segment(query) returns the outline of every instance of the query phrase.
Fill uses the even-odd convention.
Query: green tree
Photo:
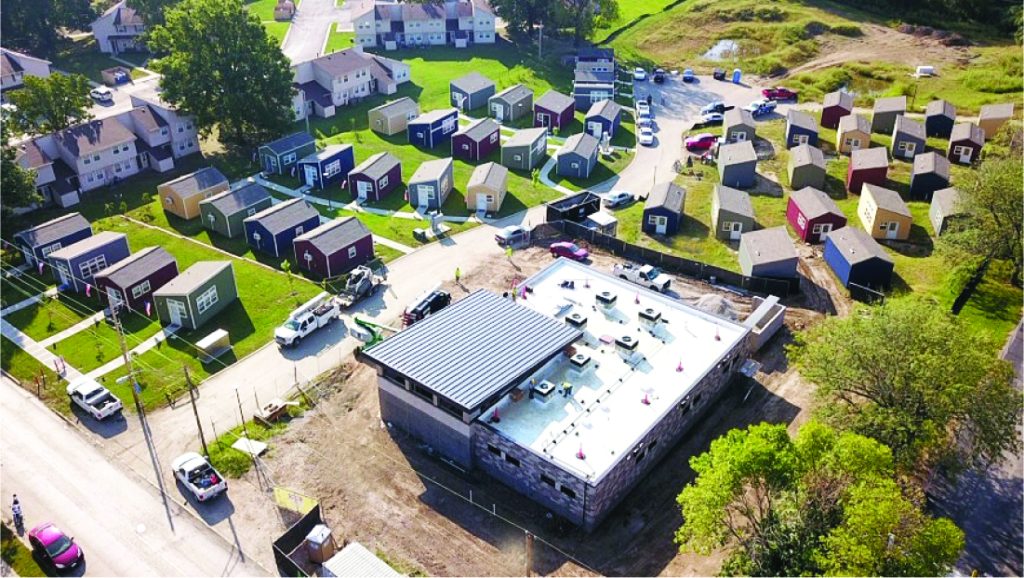
[[[841,318],[831,318],[799,336],[790,353],[805,378],[817,384],[818,415],[832,425],[876,439],[893,450],[897,465],[908,474],[925,472],[942,462],[955,470],[999,458],[1003,451],[1019,449],[1020,443],[1015,431],[1020,416],[1021,394],[1011,386],[1012,368],[976,339],[954,317],[923,301],[899,298],[865,314]]]
[[[0,13],[0,34],[3,38],[3,46],[10,48],[17,48],[40,54],[50,54],[55,46],[60,27],[75,30],[86,30],[89,23],[95,19],[96,14],[89,0],[4,0],[3,9]]]
[[[150,27],[165,24],[165,17],[164,10],[177,4],[180,0],[127,0],[127,5],[135,10],[142,18],[145,23]]]
[[[61,130],[88,120],[91,116],[88,110],[92,103],[88,95],[89,89],[88,79],[78,74],[67,75],[53,74],[45,78],[30,76],[24,77],[24,87],[9,93],[9,99],[16,109],[10,115],[10,120],[17,129],[25,133],[34,134],[43,134]]]
[[[574,42],[577,46],[591,35],[594,29],[605,23],[614,22],[619,16],[618,0],[563,0],[557,5],[561,14],[561,26],[572,29],[574,33]]]
[[[549,0],[493,0],[492,5],[497,13],[505,22],[509,29],[519,33],[528,33],[532,31],[535,25],[543,23],[553,23],[552,8],[554,3]]]
[[[216,127],[223,142],[239,145],[250,145],[280,134],[291,126],[292,75],[289,64],[274,41],[268,37],[258,18],[244,10],[239,0],[185,0],[165,11],[166,24],[154,27],[149,33],[148,45],[154,50],[165,55],[151,65],[162,74],[163,98],[195,118],[200,132],[207,134]]]
[[[1020,287],[1024,262],[1024,187],[1021,177],[1024,166],[1019,153],[1003,158],[988,157],[976,170],[965,173],[957,183],[957,187],[960,192],[960,207],[966,214],[949,233],[941,238],[946,247],[952,249],[950,253],[954,262],[962,260],[965,255],[979,258],[984,262],[994,259],[1007,259],[1013,264],[1012,282]]]
[[[0,191],[2,191],[3,201],[0,205],[0,215],[5,220],[10,217],[14,208],[23,207],[42,200],[36,189],[35,184],[36,173],[32,170],[23,168],[16,160],[17,152],[15,147],[7,145],[9,141],[6,134],[7,122],[2,122],[0,128],[2,141],[0,151]]]
[[[951,522],[929,518],[903,496],[893,480],[894,471],[891,451],[876,441],[856,434],[839,432],[824,424],[814,421],[804,425],[794,439],[788,435],[785,425],[761,424],[730,432],[712,442],[710,450],[690,460],[697,477],[677,496],[685,522],[675,536],[681,549],[706,554],[723,545],[731,551],[722,568],[722,574],[776,575],[803,575],[833,572],[903,575],[943,573],[956,559],[963,544],[962,534]],[[875,560],[878,569],[859,573],[869,567],[857,555],[876,546],[869,528],[877,523],[887,550]],[[890,546],[888,534],[895,534]]]

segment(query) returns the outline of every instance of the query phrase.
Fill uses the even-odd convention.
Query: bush
[[[829,31],[834,34],[849,37],[859,37],[863,35],[862,29],[858,26],[854,24],[841,24],[831,26]]]
[[[1004,54],[990,66],[973,66],[969,68],[962,78],[963,82],[966,87],[976,91],[997,94],[1017,92],[1024,90],[1024,84],[1020,72],[1022,65],[1021,55],[1016,54]]]

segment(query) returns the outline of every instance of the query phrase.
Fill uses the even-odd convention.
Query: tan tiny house
[[[187,220],[200,217],[200,210],[199,203],[203,200],[219,193],[229,190],[230,186],[227,178],[217,169],[213,167],[208,167],[159,185],[157,190],[161,205],[165,211]]]
[[[419,105],[409,97],[403,97],[369,110],[368,115],[369,126],[373,131],[386,136],[391,136],[405,131],[409,121],[416,118],[420,113]]]
[[[905,240],[909,237],[912,225],[912,216],[908,207],[897,192],[892,190],[869,183],[865,183],[861,190],[858,206],[858,215],[865,230],[875,239],[900,240]]]
[[[495,213],[499,211],[507,192],[508,176],[508,168],[493,162],[488,162],[475,168],[468,182],[465,196],[467,207],[470,211],[482,211],[488,213]]]
[[[869,148],[871,144],[871,123],[867,118],[859,114],[851,114],[842,117],[839,121],[836,139],[836,147],[839,152],[845,154],[850,154],[855,150]]]
[[[984,130],[985,139],[990,139],[996,135],[1001,127],[1013,117],[1014,107],[1013,103],[1003,103],[1001,104],[991,104],[982,106],[980,112],[978,126]]]

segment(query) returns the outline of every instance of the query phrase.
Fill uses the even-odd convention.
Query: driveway
[[[165,507],[154,488],[121,470],[84,438],[32,396],[5,378],[0,385],[0,445],[3,457],[2,481],[5,518],[12,494],[17,493],[23,505],[26,529],[50,520],[74,537],[86,554],[85,567],[77,569],[76,575],[88,574],[103,576],[241,576],[267,575],[267,571],[254,563],[249,557],[241,558],[237,549],[215,535],[202,523],[175,503],[179,498],[174,487],[169,487],[170,500]]]
[[[303,0],[296,13],[282,47],[282,51],[286,57],[294,63],[306,61],[320,56],[328,36],[334,25],[340,23],[344,29],[351,29],[350,17],[352,10],[351,2],[346,2],[344,8],[340,9],[335,6],[335,0]],[[354,4],[360,4],[360,0],[355,0]]]
[[[624,190],[643,195],[647,193],[655,183],[674,179],[676,175],[673,168],[675,161],[683,159],[682,135],[691,129],[700,116],[700,109],[711,102],[722,101],[729,105],[741,107],[761,97],[760,88],[717,81],[707,76],[700,76],[695,83],[684,83],[679,79],[670,76],[663,85],[650,81],[634,82],[634,94],[641,99],[650,94],[655,123],[655,142],[653,146],[638,146],[634,161],[616,177],[593,188],[597,192],[606,192],[613,189]],[[776,113],[784,116],[792,103],[780,103]]]
[[[89,111],[95,119],[101,119],[113,116],[129,111],[132,107],[130,97],[132,93],[155,90],[159,85],[160,76],[155,75],[145,79],[133,82],[117,87],[110,87],[114,97],[114,102],[109,104],[101,104],[94,101],[92,106]]]

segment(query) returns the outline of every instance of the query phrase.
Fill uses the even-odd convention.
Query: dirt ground
[[[716,573],[722,557],[680,554],[672,538],[682,521],[674,498],[692,477],[687,457],[704,451],[712,440],[728,430],[763,421],[797,424],[805,419],[813,390],[787,363],[784,348],[791,339],[790,329],[804,328],[837,308],[829,297],[828,279],[817,274],[814,262],[804,268],[815,280],[805,283],[805,293],[791,302],[786,327],[757,356],[763,367],[755,379],[737,379],[699,426],[639,485],[595,532],[589,534],[547,517],[545,509],[487,477],[461,473],[428,454],[425,448],[397,431],[390,431],[380,422],[375,372],[353,360],[335,374],[328,397],[274,442],[271,456],[263,462],[271,482],[319,499],[337,540],[354,540],[431,575],[523,575],[526,571],[525,530],[537,536],[533,557],[533,572],[548,575],[708,575]],[[456,299],[482,287],[499,293],[551,262],[545,249],[518,251],[511,262],[503,259],[462,279],[462,286],[446,285]],[[234,514],[243,518],[238,526],[258,530],[268,542],[284,529],[284,522],[252,473],[232,487],[232,499],[240,503],[263,502],[266,508],[244,507]],[[710,291],[727,297],[742,315],[751,310],[750,298],[679,278],[674,284],[678,298],[692,303]],[[594,255],[592,266],[606,271],[616,259],[601,253]]]

